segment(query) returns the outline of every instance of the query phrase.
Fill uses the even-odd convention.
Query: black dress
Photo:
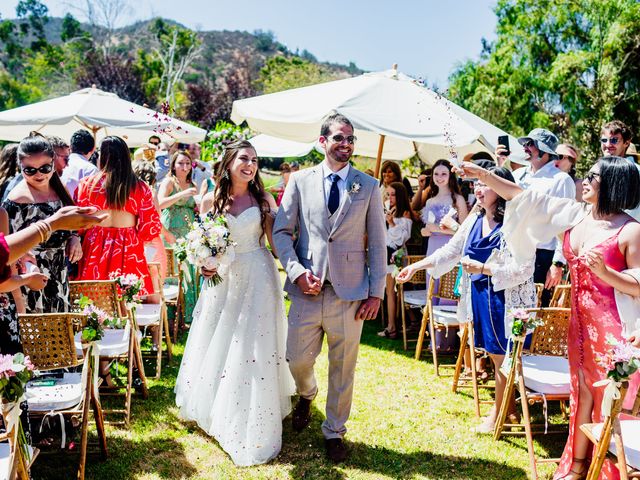
[[[69,295],[68,272],[66,264],[66,247],[71,231],[55,231],[47,242],[40,244],[33,249],[39,269],[50,277],[43,290],[33,291],[27,288],[23,290],[26,295],[26,313],[56,313],[69,311]],[[62,207],[61,200],[39,203],[31,203],[27,204],[17,203],[6,199],[2,206],[8,213],[11,233],[19,231],[41,220],[46,219]]]

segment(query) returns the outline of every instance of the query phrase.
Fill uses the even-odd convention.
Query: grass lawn
[[[524,438],[512,437],[496,442],[489,436],[477,436],[469,431],[476,423],[470,394],[464,393],[452,394],[449,378],[435,378],[431,360],[415,361],[411,352],[403,352],[401,342],[376,337],[379,322],[367,322],[364,329],[356,378],[355,397],[347,434],[351,455],[346,464],[336,466],[325,459],[320,425],[324,417],[327,370],[326,346],[317,363],[320,391],[315,402],[312,425],[300,434],[293,432],[288,419],[284,424],[284,440],[281,455],[269,464],[250,468],[237,468],[215,442],[193,424],[183,422],[178,418],[172,392],[185,340],[177,345],[173,364],[164,367],[161,381],[150,380],[150,396],[148,400],[134,399],[132,416],[133,422],[130,430],[107,427],[109,459],[101,463],[96,455],[88,458],[87,478],[104,479],[364,479],[523,479],[527,477],[528,463]],[[76,457],[61,455],[40,456],[33,468],[33,479],[67,479],[75,477]],[[559,456],[565,438],[548,436],[536,444],[537,453],[542,457]],[[550,478],[555,464],[543,464],[539,466],[540,478]]]

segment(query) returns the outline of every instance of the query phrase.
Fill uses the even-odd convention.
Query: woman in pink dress
[[[597,162],[583,181],[583,204],[530,191],[524,191],[515,184],[507,182],[473,164],[463,163],[464,174],[480,179],[500,195],[511,200],[507,207],[502,231],[517,260],[528,258],[538,242],[564,232],[564,253],[570,269],[572,281],[572,310],[568,339],[568,351],[571,385],[569,436],[554,479],[583,479],[587,471],[592,451],[591,444],[579,428],[581,424],[603,422],[601,407],[604,389],[592,384],[607,377],[607,372],[596,360],[611,348],[606,342],[607,336],[612,335],[619,341],[626,339],[640,346],[640,328],[638,311],[625,314],[626,297],[640,297],[640,225],[623,211],[637,207],[640,202],[640,175],[634,165],[621,157],[604,157]],[[640,373],[631,376],[629,389],[622,408],[631,408],[640,384]],[[612,462],[606,461],[600,479],[619,479],[619,471]]]

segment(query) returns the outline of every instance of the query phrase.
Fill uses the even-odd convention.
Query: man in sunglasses
[[[319,143],[326,156],[320,165],[291,174],[273,228],[273,238],[277,252],[288,276],[284,289],[291,295],[287,347],[287,360],[300,397],[292,416],[293,429],[300,432],[309,424],[311,417],[310,405],[318,390],[314,373],[314,363],[322,347],[323,338],[326,332],[329,349],[329,380],[325,420],[322,425],[327,456],[336,463],[347,459],[347,451],[343,441],[352,401],[355,368],[363,322],[376,317],[385,288],[386,264],[385,224],[382,201],[377,181],[349,165],[356,139],[351,122],[341,114],[333,114],[326,119],[321,128]]]
[[[556,167],[554,161],[557,157],[556,148],[559,142],[558,138],[547,129],[537,128],[530,132],[527,136],[519,138],[518,142],[522,145],[526,155],[525,166],[512,172],[517,184],[523,188],[530,189],[556,197],[575,199],[576,193],[575,183],[568,174]],[[537,245],[534,275],[534,282],[543,284],[542,306],[548,307],[553,290],[561,281],[566,263],[562,250],[562,245],[556,238],[551,241]]]

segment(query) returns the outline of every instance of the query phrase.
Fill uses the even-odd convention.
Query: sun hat
[[[533,141],[538,149],[543,152],[547,153],[554,157],[557,156],[556,149],[559,142],[558,138],[549,130],[541,128],[536,128],[530,132],[527,136],[518,138],[518,142],[523,145],[529,141]]]

